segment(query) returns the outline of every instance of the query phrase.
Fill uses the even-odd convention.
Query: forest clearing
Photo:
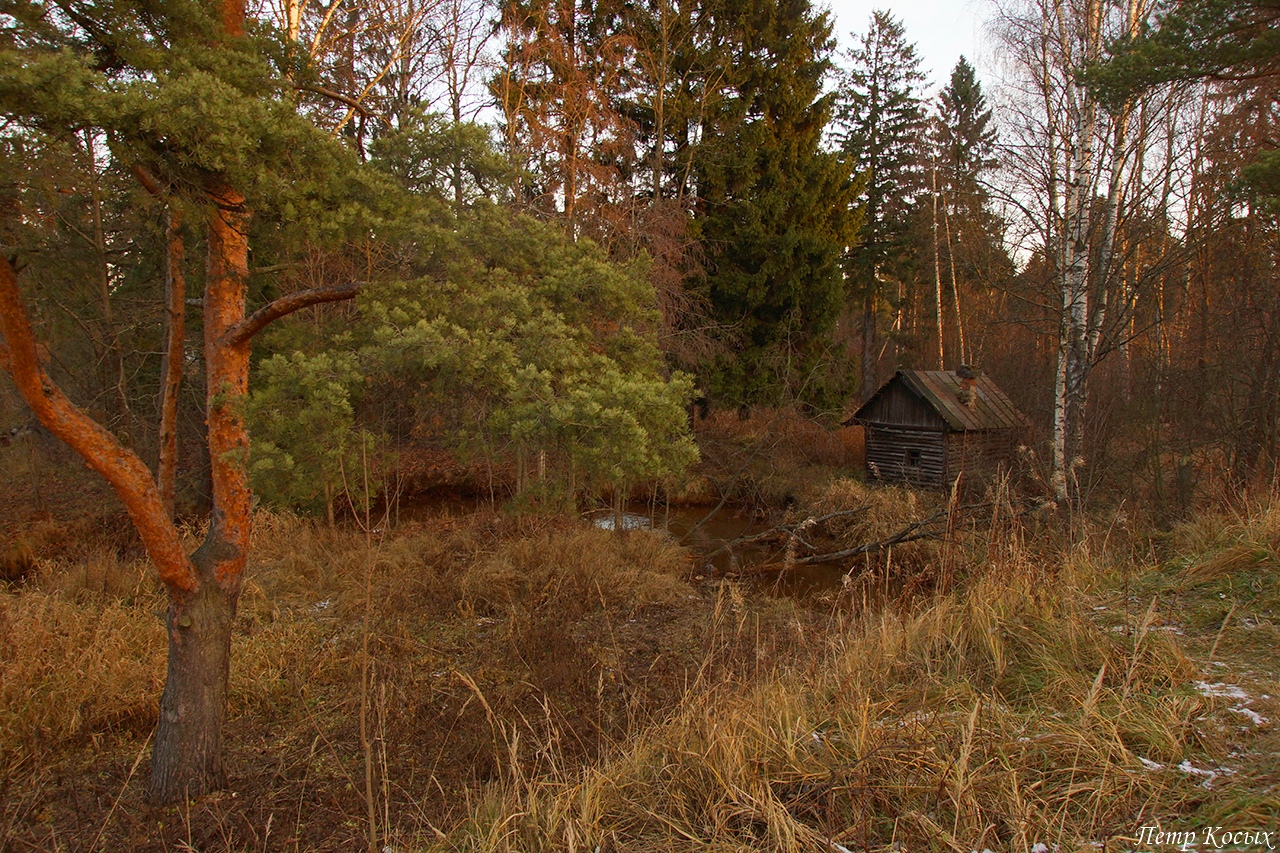
[[[861,851],[1270,850],[1280,843],[1280,644],[1280,155],[1280,16],[1272,0],[990,0],[982,5],[991,52],[930,81],[907,30],[889,9],[854,23],[812,0],[4,0],[0,14],[0,851]]]
[[[953,527],[950,537],[909,542],[854,563],[855,582],[798,595],[743,570],[728,576],[660,530],[606,531],[586,520],[446,506],[367,539],[359,529],[261,511],[236,625],[227,717],[228,789],[173,807],[148,806],[144,774],[164,672],[163,598],[123,520],[76,509],[78,522],[46,517],[25,526],[28,545],[46,556],[24,583],[0,593],[0,649],[6,662],[0,722],[6,780],[3,837],[10,850],[348,850],[366,847],[371,830],[391,850],[726,850],[1033,849],[1159,849],[1137,841],[1142,827],[1263,829],[1279,822],[1280,627],[1280,509],[1266,500],[1234,512],[1206,513],[1158,535],[1144,534],[1123,519],[1090,523],[1068,547],[1052,518],[995,505]],[[889,537],[905,520],[929,516],[947,497],[859,483],[793,446],[774,447],[773,464],[750,472],[751,491],[777,489],[779,470],[804,471],[808,485],[780,515],[794,520],[859,505],[873,510],[811,537],[828,548]]]

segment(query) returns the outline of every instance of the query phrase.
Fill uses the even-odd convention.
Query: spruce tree
[[[996,130],[992,125],[992,114],[973,67],[961,56],[951,74],[950,81],[939,95],[936,143],[944,185],[956,201],[976,213],[989,196],[982,185],[982,174],[998,165],[994,157],[997,138]]]
[[[860,241],[846,256],[851,299],[860,304],[863,322],[862,339],[862,391],[865,398],[876,389],[878,376],[878,317],[884,303],[898,300],[898,291],[886,292],[885,282],[901,280],[901,271],[894,268],[910,225],[912,204],[925,188],[920,154],[924,128],[922,102],[919,87],[924,78],[914,46],[907,42],[902,24],[885,11],[875,11],[867,31],[845,55],[847,64],[840,82],[836,133],[842,152],[867,179],[862,198],[865,211]]]
[[[954,319],[954,338],[950,346],[952,365],[969,361],[972,350],[966,343],[964,314],[969,298],[1012,275],[1012,263],[1003,244],[1003,222],[992,211],[985,177],[999,164],[995,157],[997,137],[992,114],[972,65],[962,56],[953,70],[948,84],[939,94],[931,132],[932,158],[931,192],[936,193],[933,228],[934,262],[943,267],[936,271],[939,280],[949,281]],[[945,324],[945,308],[937,326],[941,329]]]
[[[843,303],[843,279],[839,260],[856,231],[855,190],[848,167],[820,144],[832,110],[832,98],[822,92],[832,46],[829,14],[814,11],[807,0],[729,4],[737,14],[706,16],[706,21],[721,28],[703,43],[718,45],[728,85],[704,116],[695,161],[697,196],[695,218],[707,255],[705,290],[717,319],[738,332],[737,353],[721,360],[708,378],[712,395],[724,404],[740,406],[777,397],[787,383],[803,398],[814,399],[821,391],[808,374],[824,350]]]

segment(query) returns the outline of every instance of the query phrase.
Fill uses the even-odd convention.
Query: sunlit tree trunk
[[[124,505],[168,595],[167,627],[169,656],[152,758],[150,796],[157,803],[176,803],[224,785],[221,755],[222,724],[226,705],[231,631],[247,558],[250,534],[249,441],[242,413],[248,384],[250,346],[254,336],[271,322],[307,306],[353,298],[362,285],[351,283],[289,293],[246,315],[249,210],[242,193],[222,179],[210,177],[202,193],[207,239],[203,346],[207,375],[207,428],[213,503],[207,536],[193,554],[187,554],[160,483],[140,457],[66,397],[45,368],[12,260],[0,258],[0,365],[12,375],[16,387],[38,419],[108,481]],[[171,216],[167,305],[172,317],[182,309],[180,220]],[[239,39],[245,33],[244,0],[223,0],[221,39]],[[172,321],[168,336],[167,382],[173,383],[182,366],[182,345]]]
[[[230,635],[248,552],[251,515],[247,464],[249,443],[242,412],[248,384],[249,344],[230,341],[227,336],[244,320],[248,253],[247,225],[249,217],[242,194],[228,186],[214,186],[209,193],[213,205],[208,217],[208,240],[204,313],[204,340],[208,380],[206,405],[213,502],[209,533],[190,559],[198,578],[198,593],[186,600],[171,600],[167,616],[169,662],[152,760],[151,797],[164,803],[222,786],[225,782],[221,765],[221,735],[230,657]]]

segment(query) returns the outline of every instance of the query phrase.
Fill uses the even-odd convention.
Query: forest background
[[[153,418],[164,387],[174,393],[189,454],[200,455],[201,382],[178,383],[164,348],[166,275],[188,314],[203,290],[202,182],[218,170],[253,182],[249,303],[321,288],[365,290],[358,303],[318,309],[270,333],[254,351],[255,482],[268,500],[331,511],[340,470],[363,441],[421,438],[479,454],[541,454],[565,479],[645,479],[667,473],[650,450],[672,442],[672,404],[693,394],[704,411],[793,402],[833,423],[898,367],[949,368],[971,362],[994,376],[1037,425],[1029,441],[1059,499],[1115,485],[1185,507],[1196,492],[1270,477],[1277,447],[1273,173],[1274,80],[1264,62],[1197,52],[1161,78],[1111,66],[1127,83],[1086,86],[1078,72],[1146,33],[1167,13],[1148,3],[1008,4],[993,11],[999,90],[988,94],[963,56],[938,95],[928,99],[911,39],[891,14],[879,12],[836,53],[830,13],[804,3],[490,4],[433,3],[288,4],[249,9],[251,70],[189,52],[210,39],[200,8],[8,4],[6,112],[6,248],[21,274],[53,374],[71,397],[153,461],[166,441]],[[1205,6],[1199,34],[1269,32],[1266,8]],[[519,308],[503,303],[493,263],[528,281],[573,268],[582,281],[555,285]],[[590,356],[624,326],[657,352],[611,354],[604,374]],[[520,329],[501,358],[472,349],[503,324]],[[643,398],[653,406],[637,423],[608,425],[599,411],[632,408]],[[204,354],[188,342],[180,372],[197,380]],[[28,60],[58,55],[93,81]],[[436,325],[411,331],[392,317],[403,309]],[[6,391],[4,418],[21,421],[21,405]],[[526,367],[557,387],[533,390]],[[93,85],[113,92],[116,105],[91,97]],[[626,461],[600,449],[633,448]]]

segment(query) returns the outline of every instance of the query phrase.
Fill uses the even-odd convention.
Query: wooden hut
[[[900,370],[859,407],[847,423],[861,425],[865,428],[867,468],[870,478],[928,488],[950,488],[959,476],[963,485],[974,486],[987,482],[1003,466],[1007,466],[1028,422],[992,380],[974,368],[962,367],[956,371]]]

